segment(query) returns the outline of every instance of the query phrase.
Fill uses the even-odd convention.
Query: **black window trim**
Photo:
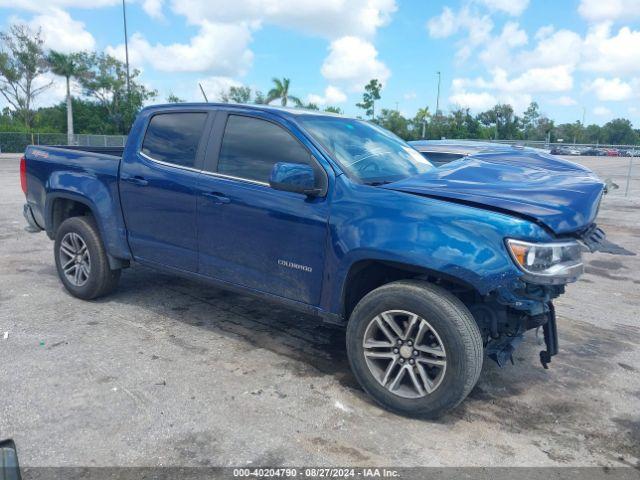
[[[206,160],[201,173],[211,176],[223,178],[268,187],[272,190],[274,190],[268,182],[256,180],[219,173],[218,168],[220,154],[228,120],[230,116],[241,116],[264,121],[271,123],[283,130],[288,134],[309,154],[311,161],[315,166],[314,170],[324,176],[324,180],[323,184],[326,185],[325,191],[322,196],[326,196],[326,191],[328,188],[329,181],[327,172],[307,146],[303,143],[286,127],[280,123],[270,118],[244,111],[235,111],[230,109],[228,110],[220,110],[219,112],[224,114],[215,124],[212,131],[212,137],[215,137],[213,145],[215,149],[215,156],[214,161],[210,162]],[[207,167],[216,169],[216,171],[206,170]],[[223,124],[219,126],[218,122]]]
[[[199,173],[203,173],[204,163],[204,155],[208,139],[211,131],[213,119],[215,118],[215,112],[207,109],[192,109],[186,108],[184,109],[172,109],[155,112],[148,117],[143,134],[140,139],[139,144],[137,149],[137,153],[144,158],[154,163],[183,170]],[[157,159],[149,155],[145,154],[142,150],[147,131],[153,118],[158,115],[175,114],[181,113],[200,113],[205,114],[205,119],[201,135],[196,152],[194,162],[194,167],[190,167]]]

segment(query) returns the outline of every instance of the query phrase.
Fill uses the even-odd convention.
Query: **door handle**
[[[124,179],[126,181],[133,184],[137,185],[144,186],[148,185],[149,181],[144,178],[140,176],[131,176],[133,177],[128,177]]]
[[[207,192],[202,195],[210,199],[216,204],[226,204],[230,203],[231,200],[226,196],[218,192]]]

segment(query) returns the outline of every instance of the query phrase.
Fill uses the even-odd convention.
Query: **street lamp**
[[[124,31],[125,47],[125,54],[126,74],[127,96],[128,103],[130,108],[130,80],[129,65],[128,42],[127,24],[126,15],[126,11],[125,0],[122,0],[123,18]]]
[[[437,117],[439,113],[439,102],[440,92],[441,76],[441,72],[439,71],[437,71],[438,79],[437,92],[437,96],[436,107],[435,116]]]

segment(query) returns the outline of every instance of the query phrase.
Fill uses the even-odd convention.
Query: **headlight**
[[[533,243],[511,239],[506,239],[507,246],[514,261],[525,274],[525,279],[533,283],[550,284],[561,284],[575,281],[583,273],[583,266],[581,258],[581,245],[575,241],[548,243]]]

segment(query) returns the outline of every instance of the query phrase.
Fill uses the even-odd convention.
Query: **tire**
[[[86,300],[94,299],[110,293],[117,286],[122,270],[110,270],[108,259],[95,220],[89,216],[67,218],[57,230],[54,245],[54,256],[59,277],[67,291],[74,296]],[[82,258],[81,265],[74,269],[72,253],[82,252]],[[75,247],[85,245],[84,249]],[[67,270],[66,274],[64,266]]]
[[[459,299],[444,289],[423,281],[403,280],[384,285],[366,295],[356,306],[348,322],[346,337],[349,362],[356,378],[365,391],[382,407],[396,413],[407,416],[434,419],[460,404],[472,390],[479,378],[483,362],[483,343],[479,329],[471,313]],[[399,348],[398,339],[403,340],[396,332],[406,333],[411,323],[409,336]],[[389,318],[400,328],[394,332]],[[387,345],[393,342],[393,336],[397,345],[392,349]],[[399,375],[402,366],[406,371]],[[387,334],[380,325],[386,326]],[[418,389],[416,383],[423,388]]]

